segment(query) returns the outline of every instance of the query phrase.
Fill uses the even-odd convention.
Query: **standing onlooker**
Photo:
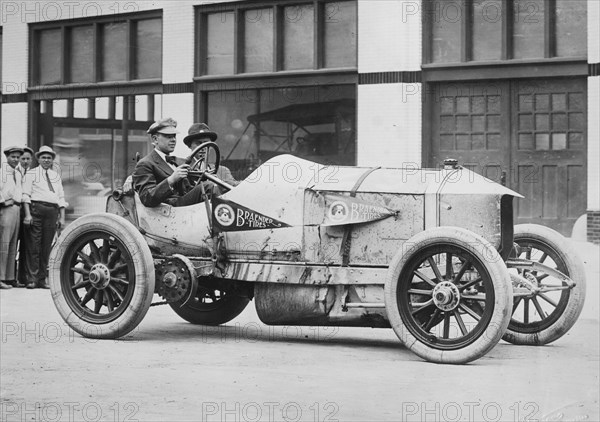
[[[25,230],[23,222],[25,215],[24,205],[21,203],[20,216],[20,226],[18,240],[18,253],[19,251],[17,281],[14,287],[25,287],[27,278],[26,277],[25,265],[26,259],[24,235],[25,236],[24,230]],[[16,170],[20,172],[24,182],[26,172],[31,168],[34,151],[28,147],[23,147],[23,153],[20,158],[20,162],[16,169]]]
[[[25,214],[23,222],[25,226],[25,239],[27,288],[48,288],[46,281],[48,261],[53,239],[57,228],[64,226],[65,218],[65,208],[67,204],[64,198],[64,192],[60,175],[52,169],[53,164],[56,153],[48,146],[42,146],[35,156],[39,163],[39,167],[27,171],[23,189],[23,198]]]
[[[11,146],[7,148],[3,151],[7,160],[7,164],[2,166],[0,192],[0,226],[1,230],[0,239],[0,289],[10,289],[16,282],[15,271],[15,261],[19,228],[20,218],[19,212],[22,199],[22,182],[21,173],[16,170],[20,157],[24,150],[20,147]]]

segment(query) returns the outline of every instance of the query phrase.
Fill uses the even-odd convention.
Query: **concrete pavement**
[[[598,281],[600,257],[597,246],[574,242],[584,262],[588,277],[587,301],[580,319],[569,333],[551,345],[540,347],[515,346],[502,342],[484,357],[469,365],[459,366],[436,365],[425,362],[401,346],[392,330],[359,328],[315,327],[267,327],[259,321],[252,305],[225,327],[194,326],[183,321],[167,306],[153,307],[138,328],[120,341],[99,341],[82,338],[69,329],[59,316],[47,290],[14,289],[0,292],[0,421],[147,421],[170,420],[235,421],[344,421],[348,420],[457,421],[598,420],[600,333],[598,309]]]

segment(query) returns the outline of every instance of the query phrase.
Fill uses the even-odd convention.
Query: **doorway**
[[[447,157],[457,158],[461,164],[524,195],[524,199],[515,202],[516,223],[536,223],[552,227],[568,237],[577,218],[586,213],[587,175],[586,155],[587,147],[586,125],[587,117],[586,103],[587,83],[585,78],[549,79],[473,82],[434,83],[430,96],[432,117],[430,166],[436,167]]]

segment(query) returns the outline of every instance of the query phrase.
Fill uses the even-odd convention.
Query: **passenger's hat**
[[[176,130],[177,122],[173,118],[169,117],[157,121],[151,125],[147,131],[147,133],[152,135],[157,133],[168,134],[175,134],[180,133]]]
[[[215,132],[212,132],[208,126],[204,123],[195,123],[188,129],[188,134],[183,141],[189,148],[192,141],[196,139],[202,139],[207,138],[214,142],[218,136]]]
[[[5,148],[3,152],[6,156],[10,155],[11,153],[18,152],[22,154],[24,150],[23,149],[22,147],[15,146],[12,146]]]
[[[30,148],[26,146],[27,147],[23,147],[23,152],[29,152],[33,157],[34,153],[33,149]]]
[[[43,154],[51,154],[54,159],[56,155],[56,154],[50,146],[45,145],[41,147],[40,147],[39,151],[35,153],[36,160],[37,159],[39,159],[39,156]]]

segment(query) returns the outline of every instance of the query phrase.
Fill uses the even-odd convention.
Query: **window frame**
[[[513,59],[513,44],[514,0],[500,0],[502,9],[501,19],[502,33],[501,45],[502,49],[499,60],[487,61],[476,61],[472,60],[473,46],[473,6],[474,0],[454,0],[462,11],[461,28],[461,48],[460,61],[451,63],[439,63],[433,62],[432,46],[433,38],[433,17],[435,12],[433,4],[434,0],[424,0],[424,11],[422,15],[423,38],[422,51],[422,62],[424,68],[443,67],[453,67],[469,65],[485,65],[505,63],[529,63],[545,61],[569,61],[573,62],[587,60],[587,56],[557,56],[556,29],[556,0],[545,0],[544,15],[544,46],[543,57],[528,59]]]
[[[287,2],[282,0],[269,0],[265,1],[234,3],[226,3],[214,5],[195,5],[195,29],[194,34],[195,38],[194,79],[201,78],[226,78],[234,76],[265,74],[285,72],[305,72],[346,69],[350,71],[358,71],[358,41],[355,49],[356,65],[340,68],[325,68],[325,21],[327,4],[333,3],[352,2],[356,4],[358,17],[358,0],[296,0]],[[285,7],[295,6],[312,5],[315,15],[313,43],[313,68],[296,71],[284,70],[283,55],[283,38],[284,26],[283,11]],[[244,68],[244,23],[243,14],[247,11],[258,9],[271,9],[273,20],[273,68],[268,72],[259,72],[245,73]],[[206,74],[207,36],[207,15],[218,12],[226,13],[232,11],[234,18],[233,74],[212,75]]]
[[[76,86],[84,84],[118,84],[138,82],[156,82],[162,80],[162,42],[161,46],[161,58],[160,62],[161,76],[148,79],[135,79],[136,72],[135,41],[137,22],[142,20],[161,19],[161,35],[164,39],[164,23],[162,10],[152,10],[152,11],[110,15],[60,21],[42,22],[31,24],[29,30],[29,61],[30,65],[29,72],[29,86],[34,89],[61,86]],[[102,39],[100,25],[117,22],[125,22],[127,26],[126,79],[117,81],[102,81]],[[93,71],[92,82],[72,82],[70,72],[70,33],[72,28],[85,26],[91,25],[93,29],[93,38],[92,67]],[[61,29],[61,49],[60,80],[58,84],[49,84],[45,85],[40,83],[40,57],[39,53],[41,30]]]
[[[3,73],[4,73],[2,68],[3,64],[2,53],[3,55],[3,27],[4,26],[0,25],[0,94],[2,93],[3,85],[2,81],[4,76],[3,77]]]

